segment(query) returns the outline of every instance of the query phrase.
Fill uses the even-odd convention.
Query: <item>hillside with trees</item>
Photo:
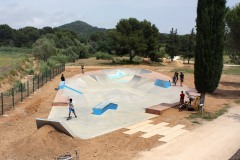
[[[85,22],[81,21],[76,21],[74,22],[73,22],[66,24],[63,25],[58,27],[60,29],[73,31],[73,32],[87,36],[95,32],[100,31],[107,31],[107,29],[102,28],[94,27]]]

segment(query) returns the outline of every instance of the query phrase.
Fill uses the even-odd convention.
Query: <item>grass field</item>
[[[10,67],[14,65],[13,64],[17,63],[23,59],[23,58],[30,57],[31,49],[15,48],[4,47],[0,47],[0,68],[12,68]]]

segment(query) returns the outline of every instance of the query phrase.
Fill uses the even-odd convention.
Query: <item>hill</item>
[[[81,21],[77,21],[73,22],[66,24],[63,25],[58,27],[60,29],[68,30],[73,31],[80,34],[86,35],[90,35],[92,33],[99,31],[107,31],[107,29],[102,28],[94,27],[90,25],[85,22]]]

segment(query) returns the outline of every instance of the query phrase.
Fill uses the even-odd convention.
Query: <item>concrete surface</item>
[[[177,137],[189,131],[181,128],[183,128],[186,126],[182,125],[178,125],[171,127],[167,127],[168,123],[164,122],[162,122],[158,124],[151,124],[150,125],[151,121],[144,121],[131,126],[125,127],[130,130],[128,130],[122,133],[130,135],[134,134],[138,132],[142,132],[143,134],[139,136],[143,138],[149,138],[156,135],[159,135],[164,136],[158,140],[160,141],[167,142],[168,142]]]
[[[59,122],[51,120],[36,118],[36,124],[38,129],[44,126],[45,125],[50,125],[54,127],[55,129],[60,131],[66,134],[67,135],[72,136],[70,137],[75,137],[75,136],[71,129],[69,128],[68,127],[64,122]]]
[[[184,85],[183,87],[177,86],[170,86],[169,89],[153,85],[156,79],[160,79],[168,82],[171,78],[149,70],[141,69],[119,68],[121,69],[109,69],[84,73],[65,80],[66,85],[74,89],[81,91],[84,94],[79,94],[71,90],[65,89],[59,90],[57,96],[61,98],[56,97],[53,104],[60,104],[56,101],[62,102],[62,98],[65,97],[65,100],[72,97],[76,113],[78,117],[77,118],[73,118],[69,121],[65,121],[68,115],[68,109],[67,105],[59,107],[54,105],[47,119],[59,121],[59,122],[64,121],[77,137],[84,139],[92,138],[104,134],[147,120],[156,116],[151,114],[145,113],[145,108],[146,108],[163,103],[174,103],[179,101],[179,95],[182,90],[186,91],[190,89]],[[101,115],[92,115],[92,108],[103,101],[109,101],[118,105],[117,110],[108,110]]]
[[[167,143],[162,145],[155,148],[150,151],[142,152],[139,158],[135,159],[142,160],[202,160],[226,160],[236,153],[236,152],[240,147],[240,106],[236,106],[229,109],[228,113],[227,113],[222,116],[211,122],[208,122],[199,127],[194,130],[172,140]]]

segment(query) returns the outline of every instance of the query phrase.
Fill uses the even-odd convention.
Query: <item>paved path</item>
[[[144,152],[136,159],[141,160],[189,160],[187,159],[196,160],[225,160],[230,158],[240,147],[240,106],[236,106],[229,109],[228,113],[227,113],[215,120],[211,122],[209,122],[198,128],[163,145],[159,146],[149,151]]]

